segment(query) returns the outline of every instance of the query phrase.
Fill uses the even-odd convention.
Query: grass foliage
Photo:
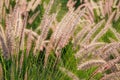
[[[118,5],[118,8],[110,8],[114,6],[106,6],[111,10],[107,12],[107,11],[103,10],[103,14],[102,12],[99,5],[99,0],[63,0],[53,0],[54,2],[50,8],[52,8],[47,13],[46,7],[48,8],[50,7],[46,5],[49,5],[52,0],[41,0],[41,1],[34,10],[31,9],[27,11],[28,13],[28,21],[37,11],[41,11],[40,12],[32,23],[26,23],[23,34],[25,34],[24,37],[23,42],[25,42],[23,50],[19,49],[18,53],[14,55],[11,55],[14,53],[9,53],[10,57],[9,58],[5,58],[4,52],[3,48],[7,46],[8,50],[9,48],[7,42],[11,39],[6,39],[10,36],[6,36],[7,30],[7,20],[6,20],[9,14],[11,15],[10,8],[6,7],[7,3],[4,3],[5,10],[6,16],[0,13],[0,15],[2,15],[2,19],[0,19],[0,74],[0,79],[3,80],[103,80],[101,79],[107,76],[105,75],[113,74],[116,72],[120,73],[119,72],[120,68],[120,52],[119,48],[120,42],[119,44],[120,34],[120,16],[119,18],[115,20],[116,15],[119,15],[116,13],[120,13],[120,1],[118,0],[112,0],[116,6]],[[86,69],[78,69],[78,66],[83,64],[84,62],[89,61],[94,59],[95,60],[103,60],[107,63],[97,66],[93,66],[92,64],[88,63],[91,66],[84,66],[88,68]],[[10,4],[12,9],[17,5],[16,0],[10,0]],[[16,39],[14,44],[16,44],[20,43],[19,38],[19,36],[18,36],[14,38],[17,39],[18,38],[18,43]],[[46,56],[48,53],[47,64],[45,65]],[[25,16],[22,14],[20,13],[22,16],[21,20],[23,20]],[[103,20],[105,20],[100,25],[96,26],[98,24]],[[54,20],[52,22],[52,18],[54,18],[55,13],[57,13]],[[101,0],[105,3],[111,3],[104,0]],[[119,6],[117,3],[115,4],[115,1],[119,1]],[[27,3],[31,2],[31,0],[27,0]],[[70,5],[67,3],[71,1]],[[20,36],[20,41],[21,39],[23,36]],[[31,44],[30,47],[26,45]],[[107,80],[113,80],[111,79],[104,79]],[[69,16],[67,16],[67,13],[69,13]],[[68,17],[65,20],[64,17]],[[113,15],[115,11],[115,15],[111,16]],[[41,27],[41,24],[45,24],[43,25]],[[30,40],[32,42],[27,42]],[[28,48],[30,49],[28,53]],[[84,13],[84,9],[85,7],[85,11]],[[15,27],[15,29],[19,29],[17,28]],[[30,35],[30,39],[28,38]],[[120,79],[119,77],[116,78]],[[77,20],[80,19],[79,21]],[[35,46],[38,45],[37,47]],[[52,44],[52,49],[51,47]],[[36,52],[35,50],[36,47]],[[118,65],[117,67],[115,66]]]

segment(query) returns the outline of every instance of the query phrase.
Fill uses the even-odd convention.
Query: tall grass
[[[120,0],[110,0],[112,1],[106,0],[1,0],[0,3],[0,80],[107,80],[120,79],[119,75],[120,71],[120,49],[119,51],[120,45],[120,32],[119,28],[120,12]]]

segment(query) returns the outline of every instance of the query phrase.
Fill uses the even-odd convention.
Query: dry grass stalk
[[[104,8],[103,3],[103,1],[101,1],[103,0],[99,1],[99,6],[101,13],[102,16],[100,17],[105,17],[105,14],[103,6]]]
[[[110,68],[114,67],[112,66],[116,66],[114,65],[120,62],[120,57],[116,57],[118,58],[111,60],[107,62],[101,66],[96,70],[95,70],[91,76],[93,76],[97,74],[98,73],[102,73],[107,70],[110,70],[111,69],[112,72],[113,70],[113,74],[114,73],[113,69]],[[117,70],[117,69],[116,68],[116,70]]]
[[[98,4],[98,2],[94,2],[93,0],[90,0],[90,2],[94,10],[96,10],[96,13],[99,17],[101,15]]]
[[[104,64],[99,67],[93,74],[94,75],[98,73],[102,73],[107,70],[110,69],[116,64],[120,62],[120,57],[116,57],[118,58],[108,61],[106,61],[108,62]]]
[[[120,34],[111,26],[110,25],[110,29],[114,34],[118,41],[119,40],[120,42]]]
[[[52,24],[55,19],[57,15],[58,14],[49,15],[49,12],[51,8],[54,1],[55,0],[51,0],[48,5],[46,11],[45,9],[45,14],[43,15],[43,19],[39,27],[40,27],[42,32],[41,31],[40,37],[39,35],[37,42],[36,40],[36,45],[34,51],[35,54],[37,52],[40,51],[40,47],[41,47],[43,42],[46,38],[51,25],[52,25]]]
[[[6,40],[4,30],[3,31],[1,24],[0,26],[0,40],[3,52],[3,54],[6,59],[10,57],[7,45],[6,44]]]
[[[10,0],[5,0],[5,5],[8,10],[10,5]]]
[[[106,23],[104,28],[99,32],[101,33],[98,33],[96,37],[93,39],[92,43],[98,40],[102,35],[108,31],[111,21],[113,20],[116,13],[116,11],[115,11],[113,12],[112,12],[111,16],[109,18]]]
[[[36,45],[34,50],[34,54],[35,53],[40,50],[40,48],[43,42],[46,38],[49,30],[52,23],[55,18],[53,18],[57,15],[53,16],[51,18],[51,16],[47,19],[46,24],[43,29],[39,37],[38,38],[37,42],[36,40]]]
[[[66,14],[62,20],[58,25],[56,28],[55,32],[53,34],[53,38],[52,39],[56,38],[57,40],[62,34],[62,30],[63,32],[65,27],[69,21],[70,20],[71,20],[72,15],[73,17],[73,12],[68,12],[68,14]],[[60,27],[61,26],[63,27]]]
[[[110,53],[109,51],[112,50],[116,49],[115,50],[119,49],[119,47],[120,43],[114,42],[115,43],[108,44],[100,49],[98,50],[102,52],[99,54],[95,54],[101,56],[103,58],[109,57],[107,56],[111,54]],[[114,53],[116,52],[112,53],[115,54],[116,56],[118,55]]]
[[[55,39],[56,44],[54,45],[56,46],[62,36],[62,35],[65,35],[66,35],[66,34],[68,31],[72,26],[70,27],[67,26],[71,24],[69,23],[72,22],[73,20],[72,19],[74,15],[73,11],[72,13],[71,11],[69,15],[65,15],[70,17],[67,18],[66,16],[66,19],[61,20],[64,22],[61,24],[62,23],[58,24],[58,25],[55,32],[53,34],[52,39]],[[66,26],[66,30],[65,28]],[[63,36],[64,38],[65,36]],[[68,13],[69,13],[69,12],[68,11]],[[63,27],[60,27],[61,26]],[[68,30],[68,28],[69,28],[69,29]],[[63,33],[63,32],[64,32],[65,33]],[[69,22],[69,21],[70,21],[70,22]]]
[[[13,51],[15,48],[15,43],[14,45],[15,42],[14,37],[15,37],[14,33],[14,29],[12,25],[12,23],[11,16],[9,15],[6,21],[6,41],[9,52],[10,53],[14,53],[14,51]]]
[[[4,6],[3,8],[2,13],[2,17],[5,21],[7,15],[6,12],[6,10]]]
[[[99,79],[101,80],[119,80],[120,78],[120,72],[115,72],[113,73],[105,75],[103,78]]]
[[[79,15],[80,17],[80,14],[83,14],[78,12],[80,12],[82,7],[84,6],[82,5],[80,6],[74,11],[73,10],[69,10],[62,20],[58,25],[55,32],[54,33],[54,37],[60,37],[62,35],[62,31],[64,31],[64,27],[70,25],[70,22],[73,22],[71,21],[72,17],[74,22],[74,18]],[[84,10],[83,11],[84,13]],[[72,24],[73,23],[71,23],[71,24]],[[63,27],[60,27],[61,26]]]
[[[58,48],[59,47],[63,48],[68,42],[71,36],[71,34],[72,36],[76,25],[78,24],[76,23],[80,21],[78,21],[79,17],[79,16],[76,16],[72,18],[70,22],[71,23],[66,24],[69,26],[66,26],[66,30],[64,29],[66,31],[62,31],[65,33],[61,35],[61,38],[58,44]],[[71,28],[70,26],[71,24]],[[82,16],[80,16],[80,17],[81,17]],[[74,21],[75,21],[75,22],[74,23]]]
[[[116,69],[119,71],[120,71],[120,64],[118,63],[119,64],[115,64]]]
[[[117,8],[117,12],[118,14],[116,15],[116,19],[114,20],[118,20],[117,19],[120,15],[119,16],[120,12],[119,14],[120,9],[120,1],[119,0],[115,0],[112,7],[115,8]]]
[[[34,11],[41,2],[41,0],[36,0],[32,6],[31,10]]]
[[[69,40],[73,34],[75,27],[79,21],[78,21],[80,17],[81,17],[84,12],[84,8],[83,10],[77,9],[77,10],[73,12],[74,11],[69,11],[67,12],[72,14],[67,15],[69,14],[65,14],[70,17],[67,17],[67,22],[65,18],[64,18],[61,20],[65,23],[61,25],[60,24],[61,24],[62,23],[58,24],[58,25],[55,32],[53,33],[51,39],[50,38],[50,43],[49,43],[45,57],[45,67],[47,63],[46,63],[51,50],[52,50],[52,49],[56,51],[56,53],[55,53],[57,57],[60,57],[61,53],[60,55],[60,51],[64,46],[65,48],[65,46],[69,41]],[[61,26],[60,28],[59,25],[60,25]]]
[[[32,24],[33,22],[40,13],[40,11],[38,11],[33,15],[32,16],[28,21],[29,24]]]
[[[11,4],[10,7],[10,13],[12,13],[13,9]]]
[[[118,10],[117,8],[117,12],[115,17],[115,21],[117,21],[118,20],[120,16],[120,11],[119,13],[120,9],[119,11],[120,7]]]
[[[62,67],[58,68],[67,75],[73,80],[79,80],[79,79],[75,74],[68,70]]]
[[[7,44],[9,51],[9,53],[14,54],[15,54],[20,51],[18,50],[20,49],[23,37],[24,29],[26,25],[25,26],[26,22],[27,21],[23,20],[26,19],[25,16],[26,16],[24,12],[26,12],[26,4],[22,3],[24,4],[16,4],[16,5],[12,13],[8,15],[7,19],[6,20],[6,34]],[[23,14],[24,15],[24,19],[23,19],[22,18]]]
[[[72,18],[70,16],[72,16],[71,14],[74,12],[68,12],[68,14],[65,15],[65,16],[62,20],[58,25],[56,28],[55,32],[52,35],[50,40],[50,43],[48,45],[46,49],[45,61],[44,64],[46,66],[47,63],[47,60],[51,50],[53,49],[54,51],[57,46],[57,45],[60,39],[62,34],[62,31],[64,31],[65,24],[67,24],[68,21],[67,18],[69,19],[69,18]],[[66,17],[66,16],[69,16],[69,17]],[[62,27],[60,27],[61,25]],[[64,22],[62,23],[62,22]],[[63,24],[64,23],[64,24]]]
[[[2,17],[4,16],[2,16],[3,6],[4,0],[1,0],[0,3],[0,23],[2,21]]]
[[[32,0],[28,2],[27,11],[31,11],[29,10],[35,11],[35,10],[37,7],[41,2],[41,0]],[[22,0],[21,2],[27,2],[23,0]]]
[[[22,30],[20,34],[20,40],[19,45],[19,49],[24,50],[24,40],[25,34],[24,36],[26,25],[27,25],[27,21],[28,13],[26,12],[25,11],[23,15],[24,15],[23,21],[23,25]]]
[[[48,15],[50,11],[55,0],[50,0],[49,4],[45,7],[45,16],[47,14]]]
[[[80,44],[77,42],[81,42],[84,38],[83,37],[91,30],[89,29],[92,25],[93,27],[93,24],[87,24],[89,25],[85,25],[82,29],[76,36],[74,40],[74,47],[78,44]]]
[[[30,30],[29,34],[28,32],[27,44],[26,49],[27,47],[26,51],[27,55],[28,56],[32,46],[32,43],[34,39],[32,35],[32,31],[31,33],[32,30]]]
[[[118,50],[113,47],[112,46],[111,52],[115,57],[119,57],[120,55],[118,51]]]
[[[98,16],[101,16],[101,18],[105,17],[108,13],[108,16],[110,16],[112,12],[112,8],[117,8],[115,9],[119,10],[119,6],[118,8],[119,4],[117,4],[117,1],[119,3],[119,1],[115,0],[114,2],[114,0],[108,1],[110,0],[107,0],[103,1],[105,0],[100,0],[96,2],[95,2],[92,0],[88,1],[85,1],[85,6],[88,8],[87,15],[90,15],[86,17],[92,22],[94,22],[94,16],[95,18],[94,13],[93,11],[96,10]]]
[[[67,6],[69,10],[74,10],[74,6],[76,3],[76,1],[70,0],[68,1],[66,6]]]
[[[40,29],[42,31],[47,24],[47,20],[50,16],[49,13],[54,2],[54,0],[50,0],[49,4],[47,6],[46,4],[45,10],[45,14],[44,12],[43,18],[41,22],[41,23],[36,30],[36,31]],[[51,21],[51,23],[52,23],[52,22]]]
[[[25,29],[24,33],[27,35],[28,35],[30,31],[31,33],[34,38],[38,38],[39,35],[35,32],[28,29]]]
[[[111,8],[111,5],[109,5],[109,0],[106,0],[105,3],[104,9],[105,8],[104,10],[105,14],[111,15],[110,14],[111,10],[110,6]],[[112,1],[113,0],[111,0],[111,1]]]
[[[100,57],[105,60],[108,60],[110,56],[111,55],[115,55],[113,56],[118,57],[119,56],[119,52],[118,51],[120,43],[118,42],[113,42],[109,44],[105,44],[104,46],[101,46],[97,49],[92,50],[93,55]]]
[[[89,22],[91,24],[95,23],[91,21],[90,16],[86,13],[87,14],[83,14],[85,15],[83,16],[85,20]]]
[[[87,69],[93,66],[100,66],[106,64],[106,61],[102,60],[91,60],[87,61],[83,63],[78,66],[78,70],[83,69]]]
[[[81,48],[82,49],[78,51],[75,55],[76,58],[78,58],[82,55],[85,55],[89,53],[94,51],[95,49],[96,51],[96,47],[99,47],[100,45],[100,47],[105,45],[105,43],[101,42],[96,43],[90,44],[86,46],[83,45]]]
[[[92,18],[90,18],[93,23],[94,21],[93,16],[94,18],[94,11],[93,13],[94,9],[94,7],[90,4],[92,3],[88,1],[84,3],[86,4],[86,6],[88,9],[88,15]],[[93,0],[91,0],[91,1],[92,1]]]
[[[82,43],[85,44],[89,44],[89,41],[92,36],[97,30],[97,29],[101,27],[101,26],[104,22],[106,20],[101,20],[100,22],[93,27],[94,28],[90,30],[90,31],[81,43],[82,45]]]
[[[28,2],[27,11],[30,11],[31,10],[33,5],[36,0],[32,0]]]

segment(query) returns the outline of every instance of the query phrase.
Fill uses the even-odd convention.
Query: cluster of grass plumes
[[[120,61],[120,55],[119,51],[120,45],[120,35],[119,30],[117,30],[116,26],[119,27],[120,13],[120,0],[111,0],[111,2],[108,0],[51,0],[1,0],[0,3],[0,61],[0,79],[7,80],[32,80],[30,79],[37,80],[77,80],[81,79],[86,80],[106,80],[110,78],[112,73],[112,78],[119,78],[115,73],[119,73],[120,67],[119,65]]]

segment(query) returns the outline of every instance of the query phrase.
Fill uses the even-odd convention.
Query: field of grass
[[[8,2],[1,0],[0,3],[0,43],[0,80],[119,80],[120,78],[120,49],[119,51],[120,45],[120,5],[120,0],[110,0],[114,2],[112,3],[107,0],[84,0],[27,0],[20,0],[16,2],[18,0],[8,0]],[[35,15],[38,11],[40,14]],[[111,4],[108,7],[107,4]],[[107,6],[108,10],[105,8]],[[31,20],[33,22],[28,22]],[[116,6],[116,8],[112,7]]]

